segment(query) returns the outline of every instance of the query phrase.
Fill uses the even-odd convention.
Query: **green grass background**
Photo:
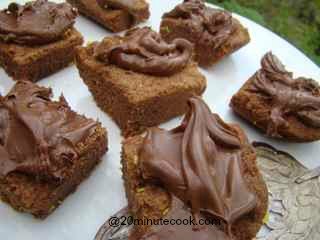
[[[301,50],[315,62],[320,67],[320,0],[208,0],[208,2],[218,5],[230,11],[232,11],[248,18],[270,29],[284,38]]]

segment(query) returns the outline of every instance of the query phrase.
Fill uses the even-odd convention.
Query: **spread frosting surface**
[[[149,15],[150,15],[149,11],[149,7],[148,3],[144,0],[97,0],[98,4],[102,7],[108,9],[118,9],[126,11],[133,17],[133,23],[141,22],[142,21],[148,19]]]
[[[95,49],[95,55],[99,60],[108,64],[114,64],[122,68],[138,72],[152,75],[165,76],[171,75],[182,70],[187,64],[191,58],[193,49],[192,45],[189,41],[182,39],[176,39],[170,44],[166,43],[159,34],[146,27],[143,28],[138,28],[127,32],[126,36],[123,38],[105,38]]]
[[[67,3],[62,3],[58,4],[44,0],[38,0],[29,2],[24,5],[21,5],[17,3],[13,3],[9,4],[8,8],[1,11],[0,14],[0,40],[7,42],[13,42],[19,44],[34,45],[50,43],[61,39],[64,33],[73,26],[77,14],[77,10]]]
[[[227,235],[231,238],[231,227],[232,223],[242,216],[250,212],[256,205],[256,196],[248,188],[243,175],[241,155],[243,144],[249,144],[238,138],[238,133],[232,128],[226,124],[216,115],[211,113],[209,108],[200,98],[194,97],[189,100],[190,109],[185,118],[180,126],[170,131],[154,128],[148,131],[142,148],[140,154],[142,174],[146,180],[154,181],[160,183],[170,192],[180,199],[185,204],[190,207],[192,213],[196,218],[200,218],[204,212],[205,213],[220,219],[226,223],[228,227]],[[209,234],[205,230],[204,235]]]
[[[236,28],[233,22],[231,14],[225,11],[211,8],[206,6],[204,0],[185,0],[184,2],[178,5],[171,11],[163,15],[163,18],[168,18],[183,19],[190,28],[195,34],[193,34],[199,37],[194,42],[205,43],[211,42],[215,49],[220,47],[224,43],[225,43]]]
[[[23,81],[19,81],[8,94],[0,99],[0,177],[4,177],[13,172],[23,173],[45,181],[59,181],[69,177],[67,171],[78,157],[76,145],[87,138],[92,132],[97,123],[73,112],[62,95],[58,101],[50,101],[51,91],[50,89],[38,86],[30,82]]]
[[[267,132],[268,135],[277,137],[279,136],[278,129],[282,127],[287,127],[286,117],[291,115],[295,116],[303,123],[308,126],[318,128],[320,127],[320,88],[317,82],[310,79],[300,78],[293,78],[293,74],[287,71],[284,66],[275,55],[270,52],[263,57],[261,64],[261,69],[256,74],[253,81],[253,91],[263,95],[268,100],[271,102],[272,107],[270,115],[271,120],[268,127]]]

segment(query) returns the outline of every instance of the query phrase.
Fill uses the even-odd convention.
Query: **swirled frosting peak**
[[[166,43],[159,34],[147,27],[142,28],[138,28],[127,32],[124,38],[106,38],[95,48],[95,55],[99,60],[108,64],[113,64],[125,69],[131,70],[137,72],[144,73],[152,75],[165,76],[171,75],[180,71],[187,65],[192,56],[193,46],[189,41],[182,39],[176,39],[170,44]]]
[[[250,212],[256,205],[256,196],[248,188],[246,184],[242,169],[241,151],[243,146],[247,143],[239,139],[237,131],[225,123],[216,115],[211,113],[207,105],[199,97],[194,97],[189,100],[189,110],[180,126],[170,131],[154,128],[148,131],[145,141],[140,153],[141,165],[144,179],[155,181],[162,184],[167,190],[171,192],[189,206],[195,217],[200,216],[204,212],[208,213],[225,221],[229,226],[240,217]]]
[[[1,97],[0,102],[0,177],[4,177],[11,173],[16,172],[25,174],[46,181],[59,181],[68,178],[68,169],[72,168],[75,160],[78,158],[78,151],[76,147],[78,143],[84,141],[92,132],[97,123],[94,121],[77,114],[71,110],[62,95],[59,101],[50,101],[51,89],[38,86],[30,82],[23,81],[19,81],[8,94],[6,97]]]
[[[0,40],[8,42],[12,42],[20,44],[32,45],[45,44],[56,41],[61,38],[65,32],[73,26],[77,13],[76,9],[72,8],[70,4],[66,3],[57,4],[46,0],[38,0],[29,2],[24,5],[21,5],[17,3],[13,3],[9,4],[8,8],[1,11],[0,14]]]
[[[279,136],[278,131],[280,127],[287,127],[286,117],[291,115],[295,116],[303,123],[311,127],[320,128],[320,88],[317,82],[310,79],[300,78],[294,79],[292,73],[287,71],[284,66],[276,56],[269,52],[262,58],[261,65],[261,69],[256,74],[253,81],[253,91],[261,94],[272,103],[271,114],[271,120],[267,130],[267,134],[275,137]]]
[[[168,18],[183,19],[190,27],[192,31],[196,31],[198,38],[196,41],[207,42],[209,41],[213,43],[214,48],[219,48],[222,44],[226,42],[236,28],[233,22],[231,14],[225,11],[211,8],[206,6],[204,0],[185,0],[184,2],[178,5],[171,11],[163,15],[163,18]]]

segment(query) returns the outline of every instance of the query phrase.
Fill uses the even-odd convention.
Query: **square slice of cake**
[[[216,63],[225,57],[231,54],[250,42],[250,37],[247,29],[235,18],[229,12],[219,9],[215,9],[206,5],[204,0],[184,0],[182,4],[177,5],[173,10],[163,15],[160,28],[160,32],[162,36],[166,41],[170,42],[177,38],[184,38],[195,44],[195,57],[200,66],[204,67],[208,67]]]
[[[123,143],[122,154],[123,175],[129,210],[134,219],[148,219],[147,224],[138,224],[134,226],[130,236],[138,236],[132,239],[224,239],[250,240],[254,238],[263,224],[263,219],[267,212],[268,204],[268,194],[267,187],[257,166],[255,152],[242,129],[236,124],[227,124],[217,115],[212,113],[200,98],[190,98],[189,103],[190,108],[181,124],[172,130],[153,128],[148,129],[147,134],[127,138]],[[160,219],[190,219],[194,218],[195,222],[180,226],[176,225],[152,224]],[[213,220],[215,224],[202,225],[199,219]]]
[[[10,43],[0,42],[0,64],[9,76],[10,76],[15,80],[27,80],[35,82],[56,72],[68,66],[73,62],[75,54],[75,50],[77,47],[82,45],[83,41],[82,35],[75,29],[71,29],[69,32],[65,33],[64,37],[59,41],[48,44],[37,46],[29,46]]]
[[[94,43],[86,47],[80,48],[76,56],[76,63],[82,78],[91,92],[98,106],[112,117],[122,130],[122,134],[126,136],[140,133],[148,127],[155,126],[181,114],[185,113],[187,106],[187,99],[194,95],[201,95],[206,87],[206,79],[199,71],[197,65],[191,58],[192,50],[188,55],[182,45],[183,43],[190,47],[190,43],[185,40],[181,40],[180,44],[168,45],[162,40],[158,43],[152,39],[160,37],[159,35],[148,28],[130,30],[124,37],[115,36],[106,38],[100,43]],[[137,49],[135,44],[141,44],[140,53],[148,56],[141,56],[126,48],[132,46]],[[110,61],[104,57],[108,58],[104,51],[113,51]],[[149,41],[156,46],[143,46],[143,43]],[[156,53],[158,47],[165,47],[161,54]],[[121,48],[129,54],[121,55],[120,49]],[[120,52],[121,58],[113,57]],[[134,58],[131,63],[132,56]]]
[[[231,108],[240,116],[259,129],[269,137],[296,142],[308,142],[320,140],[320,86],[317,81],[302,77],[294,78],[292,72],[287,71],[285,67],[275,55],[270,52],[265,54],[261,61],[261,68],[254,75],[250,77],[232,98],[230,104]]]
[[[0,11],[0,64],[8,74],[15,80],[27,80],[35,82],[60,70],[73,62],[76,47],[82,45],[83,41],[82,35],[73,27],[77,14],[77,10],[67,3],[56,3],[45,0],[36,0],[21,5],[17,3],[10,3],[7,8]]]
[[[0,98],[0,197],[18,211],[30,213],[39,218],[44,218],[57,208],[70,193],[74,192],[77,187],[93,170],[107,150],[107,133],[100,123],[82,116],[71,110],[63,96],[57,101],[51,101],[51,90],[47,88],[38,86],[28,81],[19,81],[6,96]]]

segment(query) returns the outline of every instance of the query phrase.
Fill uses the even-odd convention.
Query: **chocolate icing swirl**
[[[250,212],[256,205],[256,196],[248,190],[242,170],[242,162],[241,157],[242,147],[248,143],[238,138],[238,132],[226,124],[216,115],[211,113],[209,107],[199,98],[194,97],[189,100],[189,110],[180,126],[170,131],[154,128],[148,131],[142,148],[140,153],[141,165],[143,176],[146,180],[158,182],[189,206],[194,216],[198,219],[203,212],[210,214],[224,221],[228,227],[228,234],[231,235],[231,227],[232,223],[244,215]]]
[[[219,48],[222,44],[226,42],[236,28],[233,22],[231,14],[225,11],[211,8],[206,6],[204,0],[185,0],[184,2],[178,5],[171,11],[163,15],[163,18],[168,18],[183,19],[193,32],[195,31],[198,38],[194,42],[209,42],[213,43],[214,49]]]
[[[17,3],[13,3],[9,4],[8,8],[0,12],[0,39],[6,42],[13,42],[19,44],[32,45],[45,44],[53,42],[61,39],[64,33],[73,26],[77,13],[76,9],[72,8],[70,4],[66,3],[57,4],[46,0],[38,0],[36,1],[29,2],[22,6]]]
[[[38,86],[30,82],[19,81],[8,94],[8,95],[0,100],[0,177],[4,177],[13,172],[23,173],[45,181],[60,181],[69,177],[66,171],[72,167],[74,162],[78,157],[76,145],[87,138],[92,132],[97,123],[91,120],[77,114],[71,110],[63,96],[61,96],[59,101],[50,101],[51,90],[43,87]]]
[[[117,43],[112,42],[107,38],[98,45],[95,50],[95,55],[99,60],[108,64],[114,64],[122,68],[131,70],[137,72],[160,76],[166,76],[171,75],[180,71],[187,65],[192,56],[192,45],[189,41],[182,39],[176,39],[170,44],[166,43],[159,34],[146,27],[143,28],[138,28],[127,32],[126,36],[122,39],[118,39]]]
[[[261,64],[262,68],[256,73],[253,83],[254,83],[253,91],[261,94],[272,103],[272,107],[270,115],[271,120],[267,130],[267,135],[275,137],[280,137],[279,128],[287,127],[288,125],[286,118],[290,115],[296,116],[300,121],[308,126],[318,128],[320,127],[320,87],[316,82],[310,79],[300,78],[294,79],[292,73],[287,71],[284,66],[275,55],[270,52],[263,57]]]
[[[97,2],[102,8],[111,9],[118,9],[123,10],[129,13],[133,18],[133,22],[136,23],[148,19],[150,14],[148,10],[149,7],[148,3],[144,0],[97,0]]]

